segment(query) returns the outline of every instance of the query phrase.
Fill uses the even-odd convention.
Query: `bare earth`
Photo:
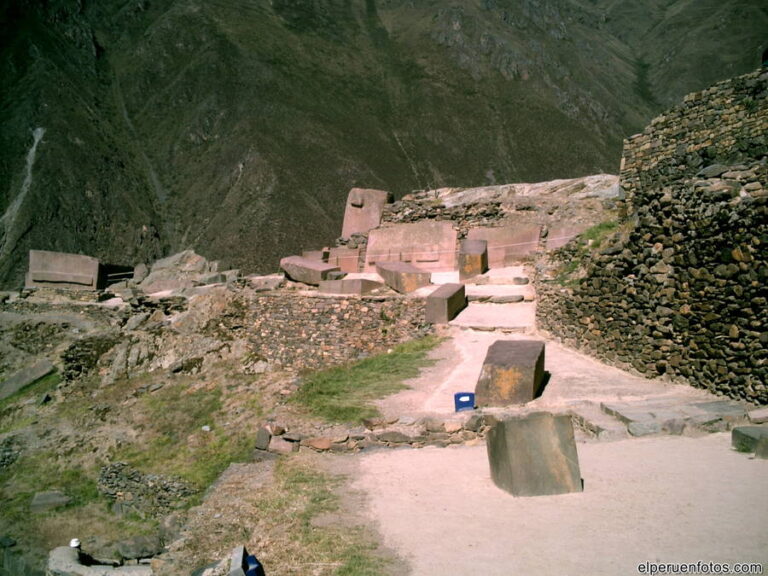
[[[358,457],[359,470],[354,487],[368,493],[370,519],[378,524],[386,546],[399,552],[411,566],[413,576],[462,575],[605,575],[636,574],[639,562],[762,562],[768,568],[768,463],[730,449],[730,434],[722,433],[699,438],[663,437],[578,445],[581,473],[586,487],[583,493],[518,499],[497,488],[491,481],[485,446],[381,451]]]

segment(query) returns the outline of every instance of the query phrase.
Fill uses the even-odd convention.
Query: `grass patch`
[[[618,228],[619,224],[617,221],[605,221],[591,227],[581,234],[581,240],[594,249],[599,247],[605,238]]]
[[[1,400],[0,401],[0,411],[13,404],[21,400],[25,400],[35,395],[40,395],[54,391],[61,381],[61,377],[59,373],[54,371],[28,386]]]
[[[217,425],[222,409],[222,390],[216,386],[193,389],[184,383],[174,383],[156,392],[141,397],[137,409],[138,424],[143,429],[142,442],[121,449],[112,456],[113,461],[124,461],[143,471],[178,476],[190,482],[201,490],[209,486],[231,462],[248,459],[251,448],[251,440],[245,433],[222,429]],[[202,426],[210,426],[210,431],[204,431]]]
[[[559,285],[572,288],[576,286],[583,272],[590,255],[600,249],[605,240],[619,228],[619,223],[613,220],[609,220],[597,224],[589,228],[582,233],[569,245],[567,257],[559,268],[555,281]]]
[[[406,388],[402,381],[418,376],[420,370],[434,363],[426,357],[428,352],[438,344],[440,339],[434,336],[429,336],[398,345],[391,353],[378,355],[347,365],[315,372],[306,377],[298,392],[292,397],[292,401],[306,408],[310,414],[333,422],[343,422],[360,423],[363,419],[378,416],[378,411],[370,402]]]
[[[343,521],[326,523],[321,527],[314,526],[313,521],[322,515],[333,514],[335,519],[345,516],[336,490],[342,482],[342,478],[326,474],[314,468],[311,463],[299,457],[282,459],[275,467],[275,483],[256,497],[254,503],[261,514],[271,545],[268,549],[262,549],[262,559],[269,572],[269,566],[280,566],[281,575],[303,575],[310,574],[348,576],[383,576],[388,561],[376,553],[376,545],[371,535],[360,526],[343,525]]]

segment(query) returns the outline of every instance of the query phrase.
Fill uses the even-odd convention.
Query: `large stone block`
[[[431,273],[407,263],[403,262],[385,262],[377,265],[376,270],[378,274],[382,277],[387,285],[398,292],[403,293],[411,292],[421,287],[431,284]]]
[[[544,343],[539,341],[525,340],[496,341],[489,347],[475,391],[477,407],[498,406],[506,406],[512,404],[522,404],[533,400],[539,393],[544,381]]]
[[[41,379],[54,371],[56,367],[49,361],[44,359],[17,372],[0,384],[0,400],[6,398]]]
[[[307,259],[300,256],[290,256],[281,259],[280,266],[289,278],[295,281],[313,285],[319,285],[321,281],[326,280],[330,272],[340,271],[338,267],[321,261]]]
[[[429,271],[444,271],[456,269],[456,255],[457,233],[451,222],[439,221],[423,221],[413,223],[397,224],[383,228],[378,228],[370,231],[367,246],[365,272],[375,271],[377,264],[383,262],[407,262]]]
[[[755,452],[758,444],[762,439],[768,439],[768,426],[740,426],[732,429],[732,446],[737,450],[741,452]]]
[[[100,275],[101,269],[98,259],[83,255],[37,250],[29,250],[29,267],[25,283],[26,287],[45,287],[68,288],[86,290],[90,289],[95,290],[102,286],[103,282]]]
[[[361,295],[369,293],[378,288],[383,287],[382,283],[371,280],[370,279],[352,279],[332,280],[322,281],[319,286],[319,292],[327,294],[356,295]]]
[[[348,238],[355,234],[366,234],[372,229],[380,225],[384,206],[394,200],[391,193],[385,191],[370,189],[353,188],[349,192],[345,210],[342,232],[342,237]]]
[[[465,239],[460,242],[459,254],[458,258],[459,276],[461,280],[473,277],[485,273],[488,269],[488,254],[487,241],[483,240],[473,240]]]
[[[467,305],[467,298],[465,294],[465,288],[463,284],[445,284],[436,289],[427,299],[426,304],[426,322],[434,324],[446,324],[458,315]]]
[[[489,431],[487,437],[487,448],[492,480],[500,488],[516,496],[528,496],[551,495],[583,491],[572,421],[570,415],[555,415],[548,413],[534,413],[526,416],[511,417],[497,422]]]
[[[351,273],[355,273],[359,271],[359,266],[360,248],[335,247],[330,249],[328,263],[339,267],[342,272]]]
[[[473,228],[468,233],[467,238],[471,240],[487,240],[488,262],[491,268],[503,267],[512,265],[531,256],[538,248],[541,231],[540,225],[526,225],[508,226],[489,228]]]

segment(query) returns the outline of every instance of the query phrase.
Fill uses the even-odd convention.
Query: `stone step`
[[[607,414],[601,410],[600,406],[591,402],[587,402],[579,405],[572,406],[569,411],[577,425],[598,440],[605,441],[611,441],[625,439],[628,437],[627,426],[613,417]]]

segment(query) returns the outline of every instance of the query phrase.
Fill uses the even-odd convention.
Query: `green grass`
[[[233,433],[217,426],[222,408],[222,391],[218,388],[206,388],[191,390],[183,383],[177,383],[140,398],[141,424],[144,428],[143,442],[117,451],[111,459],[125,461],[142,471],[178,476],[202,490],[211,484],[231,462],[247,460],[251,447],[251,439],[244,433]],[[212,429],[208,432],[203,431],[202,427],[208,425]]]
[[[346,576],[380,576],[384,574],[387,560],[376,553],[376,544],[371,533],[358,525],[351,525],[343,519],[344,513],[338,491],[343,481],[342,477],[325,474],[301,457],[292,457],[279,461],[275,470],[275,482],[256,497],[255,503],[265,523],[276,525],[267,527],[271,548],[266,556],[270,565],[281,566],[285,574],[316,574]],[[321,529],[312,522],[322,515],[331,515],[334,521],[324,522]]]
[[[363,419],[377,416],[378,412],[370,402],[406,388],[402,381],[418,376],[420,369],[433,364],[427,357],[427,353],[439,343],[440,339],[432,335],[427,337],[398,345],[388,354],[384,354],[364,359],[358,362],[313,373],[305,378],[298,392],[293,396],[292,401],[306,408],[310,414],[333,422],[360,423]]]
[[[580,236],[581,240],[589,245],[593,249],[598,248],[605,239],[609,235],[618,228],[619,224],[617,221],[605,221],[589,228]]]

